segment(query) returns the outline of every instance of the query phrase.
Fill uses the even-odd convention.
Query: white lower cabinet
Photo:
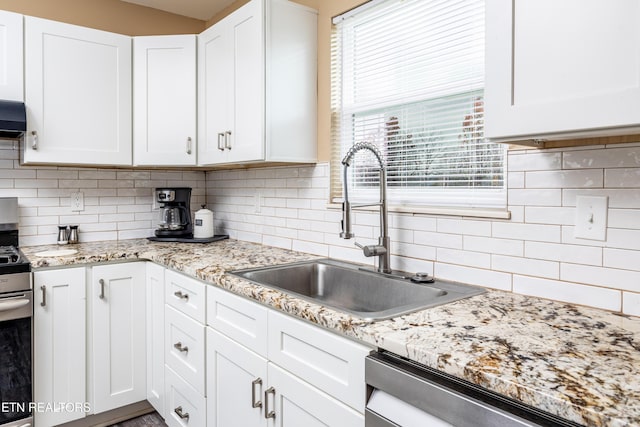
[[[276,312],[258,304],[213,287],[207,287],[207,427],[260,426],[324,426],[347,427],[364,426],[364,408],[366,393],[364,374],[364,359],[371,349],[304,322]],[[260,344],[265,338],[258,335],[265,325],[266,329],[268,348]]]
[[[145,264],[141,262],[104,265],[92,267],[91,294],[91,343],[89,355],[91,360],[93,408],[94,413],[99,413],[141,401],[146,400],[146,357],[145,322],[146,318],[145,301]]]
[[[34,401],[41,404],[54,405],[63,402],[83,404],[86,400],[86,300],[85,267],[58,270],[38,271],[34,274]],[[35,411],[35,424],[40,427],[52,426],[83,418],[86,413],[81,409],[71,411]]]
[[[206,407],[205,378],[205,327],[206,285],[202,282],[182,274],[166,269],[165,274],[165,313],[164,346],[165,368],[165,421],[170,427],[205,426],[207,413]]]
[[[206,401],[204,396],[198,392],[189,384],[170,368],[166,367],[165,373],[166,395],[166,413],[165,422],[170,427],[200,427],[206,425]]]
[[[147,350],[146,355],[147,359],[146,372],[146,398],[161,416],[165,417],[164,403],[165,393],[164,331],[165,308],[164,297],[164,267],[151,262],[146,262],[146,340]]]

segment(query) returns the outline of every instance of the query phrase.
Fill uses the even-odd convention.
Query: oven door
[[[30,406],[32,401],[32,316],[33,312],[32,297],[32,290],[22,292],[14,292],[0,295],[0,427],[13,426],[27,427],[32,425],[32,410]]]

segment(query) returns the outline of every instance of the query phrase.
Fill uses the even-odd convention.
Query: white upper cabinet
[[[23,163],[83,164],[88,165],[132,165],[131,131],[131,37],[32,17],[25,17],[25,100],[27,108],[27,134],[25,138]]]
[[[0,11],[0,99],[4,100],[23,101],[24,97],[23,60],[23,15],[5,11]]]
[[[497,140],[510,140],[553,137],[559,138],[629,133],[640,128],[640,0],[603,1],[599,0],[567,0],[560,2],[552,0],[493,0],[486,2],[486,78],[485,101],[485,136]]]
[[[278,0],[252,0],[198,36],[198,164],[203,165],[270,161],[275,162],[316,162],[317,46],[317,12],[293,2]]]
[[[133,81],[133,129],[134,165],[196,165],[196,35],[172,35],[170,36],[147,36],[134,38]]]

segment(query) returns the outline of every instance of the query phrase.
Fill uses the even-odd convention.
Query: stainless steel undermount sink
[[[414,283],[407,278],[393,277],[368,270],[363,270],[359,265],[328,259],[322,259],[283,265],[234,271],[228,274],[246,279],[260,285],[280,290],[319,304],[331,307],[370,321],[381,320],[444,304],[487,292],[482,288],[451,282],[437,280],[433,283]]]

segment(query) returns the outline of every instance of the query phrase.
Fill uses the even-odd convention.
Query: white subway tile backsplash
[[[609,209],[608,226],[613,228],[617,228],[640,229],[640,209]]]
[[[519,256],[523,256],[524,252],[524,242],[521,240],[505,239],[485,237],[469,236],[464,236],[463,241],[463,249],[466,251],[472,251],[505,255]]]
[[[622,292],[622,312],[627,315],[640,316],[640,293]]]
[[[526,188],[546,189],[553,188],[602,188],[604,180],[602,169],[587,169],[583,170],[539,171],[526,172],[525,177]]]
[[[640,271],[640,251],[636,250],[615,249],[607,248],[603,248],[603,267]]]
[[[584,150],[568,151],[563,154],[563,169],[590,168],[611,168],[634,167],[640,166],[640,147],[634,146],[621,148],[609,148],[602,150]]]
[[[640,292],[640,272],[624,270],[612,268],[587,266],[578,264],[561,263],[560,274],[560,279],[566,281],[583,283],[597,286],[631,291],[634,292]]]
[[[509,206],[515,205],[532,206],[561,206],[562,200],[562,189],[508,189],[508,197],[507,201]]]
[[[466,235],[485,236],[491,236],[491,222],[489,221],[456,219],[440,218],[437,221],[437,232],[442,233],[454,233]]]
[[[492,237],[525,240],[548,242],[560,242],[561,234],[560,226],[552,225],[526,224],[506,222],[494,222],[492,226]]]
[[[524,276],[514,275],[513,280],[513,291],[517,293],[577,304],[590,306],[610,310],[617,311],[621,311],[621,292],[616,290],[559,281]]]
[[[558,262],[534,259],[530,258],[515,257],[503,255],[495,255],[491,255],[491,267],[493,270],[534,276],[555,279],[559,279],[560,270]]]
[[[558,261],[580,264],[584,264],[597,266],[601,266],[603,258],[602,248],[596,247],[564,244],[546,243],[527,241],[525,244],[525,257],[535,259]]]
[[[442,263],[435,263],[434,268],[434,276],[439,279],[455,281],[495,289],[510,291],[512,283],[512,275],[508,273],[493,271],[486,269],[482,269]]]
[[[622,168],[620,169],[609,169],[605,170],[605,180],[604,184],[606,188],[638,188],[640,181],[640,168]]]
[[[609,198],[608,204],[609,208],[621,208],[640,209],[640,189],[609,189],[564,189],[563,192],[562,202],[563,206],[576,206],[576,197],[580,195],[593,196],[608,196]]]
[[[489,269],[491,268],[491,255],[485,253],[443,248],[438,248],[436,251],[436,258],[438,262],[461,265],[480,268]]]
[[[524,221],[527,223],[541,224],[570,225],[574,225],[575,221],[575,208],[571,207],[550,207],[528,206],[525,209],[525,214]]]
[[[561,169],[562,153],[558,152],[531,152],[523,153],[512,151],[508,153],[508,166],[509,172],[524,171],[549,170],[556,170]]]

